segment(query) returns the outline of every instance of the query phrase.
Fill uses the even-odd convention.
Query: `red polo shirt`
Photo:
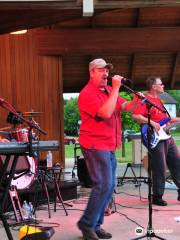
[[[155,122],[160,122],[163,118],[167,117],[167,114],[154,107],[153,106],[150,110],[150,116],[151,120],[153,120]],[[148,112],[147,108],[146,103],[141,103],[138,107],[133,113],[134,114],[140,114],[147,118],[148,118]],[[156,105],[162,108],[163,108],[163,105],[160,99],[156,97],[152,97],[147,94],[145,94],[145,97],[150,101]]]
[[[111,117],[107,119],[103,119],[97,116],[97,113],[99,109],[105,102],[108,98],[109,93],[110,93],[112,88],[109,86],[106,87],[107,91],[105,92],[101,90],[89,82],[83,89],[80,94],[78,100],[78,106],[82,122],[80,126],[80,130],[79,143],[84,147],[90,149],[97,149],[101,150],[114,151],[116,147],[120,148],[121,142],[121,113],[120,115],[121,104],[125,102],[126,100],[120,97],[118,97],[116,108],[114,112]]]

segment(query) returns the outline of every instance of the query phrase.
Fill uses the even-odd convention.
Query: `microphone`
[[[121,81],[122,84],[126,84],[124,83],[131,82],[132,84],[132,80],[127,78],[123,78]],[[110,83],[112,86],[112,81],[113,77],[109,76],[108,75],[107,79]]]

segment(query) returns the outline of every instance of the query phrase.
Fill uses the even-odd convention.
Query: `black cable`
[[[142,227],[144,230],[144,227],[142,226],[134,220],[130,218],[125,214],[121,213],[117,211],[115,212],[117,213],[122,216],[123,216],[127,219],[134,223],[138,226]]]

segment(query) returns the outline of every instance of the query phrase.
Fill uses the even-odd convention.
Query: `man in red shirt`
[[[153,196],[152,203],[158,205],[162,206],[166,206],[167,202],[163,200],[162,196],[163,196],[164,192],[166,176],[166,163],[171,173],[171,175],[175,183],[178,188],[178,199],[180,202],[180,155],[177,147],[172,137],[167,135],[167,139],[160,140],[155,147],[155,145],[151,145],[151,160],[152,176],[153,192]],[[147,84],[148,91],[145,96],[148,100],[161,108],[165,110],[165,109],[158,95],[164,92],[164,85],[160,77],[153,76],[148,78],[146,82]],[[160,138],[160,128],[162,120],[164,121],[167,117],[170,117],[167,111],[163,112],[159,109],[153,106],[150,109],[150,124],[156,133],[157,132]],[[148,114],[147,107],[146,103],[141,102],[134,112],[133,115],[134,120],[142,124],[148,124]],[[180,117],[171,117],[170,120],[171,123],[176,122],[180,122]]]
[[[116,147],[120,148],[121,142],[121,117],[120,112],[121,110],[130,111],[134,110],[134,109],[138,100],[135,96],[132,102],[128,102],[119,95],[119,91],[123,77],[118,75],[113,76],[112,81],[112,87],[107,85],[107,79],[109,74],[109,70],[113,68],[113,65],[100,58],[96,59],[89,63],[89,68],[90,78],[88,83],[82,90],[78,99],[78,106],[82,122],[80,128],[80,132],[79,141],[92,182],[92,191],[85,211],[78,223],[78,226],[82,233],[85,240],[110,239],[112,235],[101,228],[104,218],[104,211],[112,197],[115,185],[115,176],[116,166],[115,151]]]

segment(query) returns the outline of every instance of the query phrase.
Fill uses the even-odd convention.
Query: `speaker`
[[[79,180],[81,184],[87,188],[91,188],[92,186],[92,182],[87,168],[86,163],[83,157],[77,156],[77,175]]]

